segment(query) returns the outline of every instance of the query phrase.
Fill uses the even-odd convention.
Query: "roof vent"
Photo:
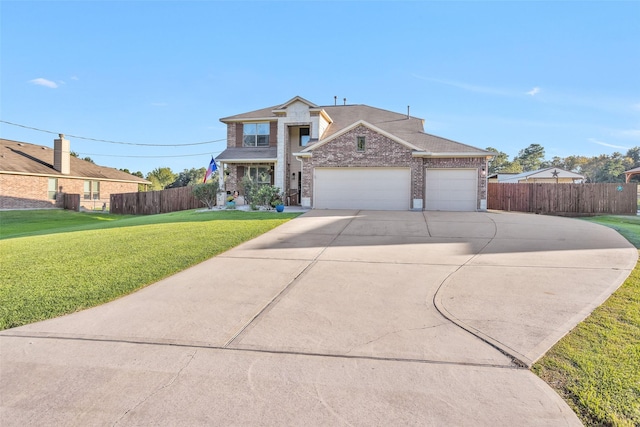
[[[410,119],[410,107],[408,104],[407,109],[407,119]]]
[[[334,106],[338,105],[337,104],[337,96],[334,96]]]
[[[347,98],[345,98],[347,97],[343,98],[344,105],[346,105]]]

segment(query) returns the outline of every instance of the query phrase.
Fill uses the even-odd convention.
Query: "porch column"
[[[225,190],[225,185],[224,181],[225,171],[224,172],[225,163],[221,162],[220,161],[220,166],[218,169],[219,190]]]

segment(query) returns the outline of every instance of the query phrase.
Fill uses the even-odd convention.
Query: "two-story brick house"
[[[227,148],[216,158],[228,174],[226,181],[221,181],[221,187],[227,191],[239,190],[239,180],[247,174],[260,184],[272,184],[284,190],[289,204],[320,209],[440,210],[471,211],[486,209],[487,163],[494,153],[425,133],[422,119],[364,105],[346,105],[318,106],[300,97],[295,97],[284,104],[219,119],[227,125]]]

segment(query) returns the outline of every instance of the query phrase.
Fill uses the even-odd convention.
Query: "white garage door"
[[[477,170],[473,169],[427,169],[425,177],[425,210],[452,211],[477,211]]]
[[[410,210],[411,188],[411,174],[409,168],[314,168],[314,202],[313,207],[317,209],[356,209],[379,210]]]

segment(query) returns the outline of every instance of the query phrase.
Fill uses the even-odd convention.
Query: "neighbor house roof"
[[[556,179],[569,178],[576,180],[585,179],[585,176],[579,174],[555,167],[551,167],[533,171],[531,171],[518,174],[498,174],[498,182],[511,182],[516,183],[522,180],[535,179]]]
[[[71,156],[70,161],[70,174],[65,175],[54,169],[54,150],[49,147],[4,139],[0,139],[0,173],[57,177],[84,178],[90,179],[149,184],[150,182],[144,179],[116,169],[102,166]]]
[[[424,132],[424,120],[419,118],[366,105],[343,105],[317,106],[299,97],[294,97],[293,99],[282,105],[252,111],[220,119],[223,122],[232,122],[261,119],[266,120],[277,120],[277,113],[297,99],[310,105],[316,110],[322,111],[332,120],[318,140],[311,142],[304,151],[313,151],[315,145],[321,145],[323,141],[361,121],[365,122],[402,140],[420,150],[424,155],[451,154],[458,154],[468,156],[494,156],[494,153],[448,139],[430,134]]]

